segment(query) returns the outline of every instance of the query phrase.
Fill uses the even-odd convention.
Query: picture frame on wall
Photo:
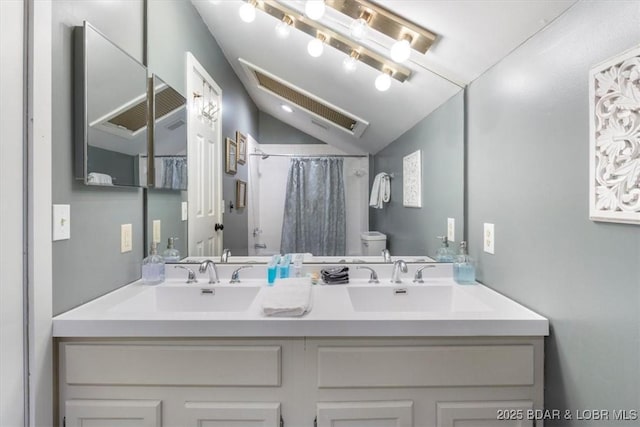
[[[243,165],[246,163],[247,140],[247,136],[240,132],[241,131],[236,131],[237,154],[237,163]]]
[[[236,180],[236,208],[241,209],[246,207],[247,193],[247,183],[242,180]]]
[[[225,173],[230,174],[237,174],[237,143],[230,138],[226,138],[226,148],[225,169]]]
[[[422,204],[421,195],[422,191],[421,186],[421,149],[403,157],[403,206],[406,207],[421,208]]]

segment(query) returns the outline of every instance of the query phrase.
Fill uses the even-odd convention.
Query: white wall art
[[[590,122],[590,220],[640,224],[640,45],[592,68],[589,77]]]
[[[403,157],[403,206],[408,207],[414,207],[421,208],[421,149]]]

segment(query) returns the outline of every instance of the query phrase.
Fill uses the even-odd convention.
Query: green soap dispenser
[[[178,250],[174,246],[175,240],[179,239],[176,237],[169,237],[168,240],[167,248],[163,251],[162,255],[166,263],[176,263],[180,261],[180,254]]]
[[[437,250],[435,258],[437,262],[448,262],[450,263],[455,261],[455,255],[453,250],[449,246],[448,236],[438,236],[437,238],[442,241],[442,246]]]
[[[453,265],[453,275],[456,282],[460,284],[475,284],[475,264],[472,259],[468,254],[466,241],[461,241],[460,246],[459,253]]]

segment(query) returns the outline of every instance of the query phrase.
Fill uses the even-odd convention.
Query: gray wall
[[[259,111],[259,125],[258,142],[261,144],[325,144],[324,142],[295,128],[264,112]]]
[[[370,229],[382,232],[387,235],[387,246],[392,254],[425,254],[433,257],[440,244],[436,237],[447,233],[447,217],[456,218],[456,241],[462,240],[464,220],[463,216],[464,168],[464,137],[463,133],[464,117],[464,98],[462,90],[440,107],[373,157],[373,170],[369,177],[373,178],[379,172],[395,173],[395,177],[391,181],[391,200],[382,210],[369,208]],[[402,171],[403,157],[419,149],[421,150],[422,162],[422,208],[414,208],[402,207]]]
[[[72,27],[82,25],[84,19],[91,23],[115,43],[141,62],[143,58],[143,2],[138,0],[102,1],[59,1],[52,2],[52,72],[54,108],[52,114],[52,200],[54,204],[71,204],[71,240],[53,242],[53,312],[57,314],[92,299],[140,277],[140,267],[143,256],[143,232],[142,189],[87,187],[73,179],[73,71]],[[120,224],[133,224],[133,251],[120,254]]]
[[[578,3],[556,21],[471,84],[468,93],[468,221],[471,251],[479,262],[478,278],[486,284],[549,318],[552,327],[545,354],[545,406],[549,409],[637,409],[640,401],[640,226],[595,222],[588,220],[588,166],[589,162],[588,73],[590,67],[640,43],[640,2],[583,1]],[[482,253],[482,226],[484,222],[495,223],[495,256]],[[564,420],[547,425],[613,425],[606,422],[571,422]],[[637,421],[616,424],[637,426]]]
[[[222,89],[223,99],[222,138],[230,137],[235,140],[236,131],[258,136],[258,110],[227,61],[215,40],[190,1],[148,0],[148,65],[150,70],[188,98],[185,93],[185,53],[189,51],[194,55]],[[226,202],[224,221],[224,247],[229,248],[234,255],[244,255],[248,254],[247,243],[247,209],[228,209],[229,201],[235,201],[236,179],[247,181],[248,170],[246,165],[238,165],[238,173],[234,175],[223,174],[223,197]]]

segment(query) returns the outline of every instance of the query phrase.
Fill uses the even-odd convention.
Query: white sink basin
[[[260,289],[260,286],[196,286],[187,284],[179,286],[167,286],[159,285],[145,290],[139,294],[113,307],[111,311],[132,313],[147,312],[237,312],[247,310],[252,303]]]
[[[439,313],[448,312],[475,312],[490,311],[489,307],[474,297],[458,287],[449,285],[443,286],[438,285],[418,286],[388,286],[380,285],[378,286],[348,287],[348,292],[351,304],[354,310],[358,312],[435,312]]]

